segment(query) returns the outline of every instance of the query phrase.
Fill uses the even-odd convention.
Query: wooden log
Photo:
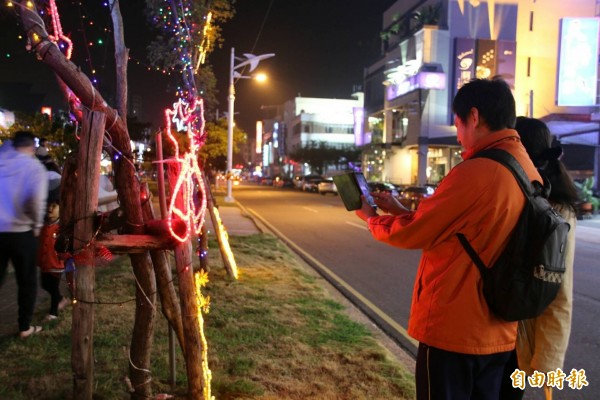
[[[166,191],[164,176],[162,141],[162,129],[158,131],[156,138],[156,146],[158,183],[158,190],[160,210],[160,215],[163,220],[167,218]],[[169,355],[169,383],[171,384],[171,388],[174,389],[176,384],[176,358],[174,340],[175,333],[174,328],[170,323],[168,331]],[[181,330],[180,347],[185,355],[185,340],[183,336],[183,326],[181,325]],[[177,305],[180,317],[179,319],[181,324],[181,311],[178,302]],[[158,280],[159,272],[155,270]],[[165,306],[163,302],[163,313]]]
[[[231,251],[226,231],[222,223],[221,219],[217,217],[215,210],[216,204],[211,190],[210,183],[206,178],[205,174],[203,174],[203,178],[206,184],[207,202],[207,209],[209,213],[218,243],[222,261],[229,276],[234,279],[237,279],[237,268],[233,254]]]
[[[177,242],[170,237],[149,235],[120,235],[104,234],[97,238],[96,244],[107,248],[112,252],[116,254],[138,254],[155,250],[165,250],[174,249]]]
[[[188,385],[188,395],[190,399],[198,399],[202,398],[203,392],[203,387],[207,384],[204,380],[204,376],[202,372],[202,344],[199,332],[198,308],[196,300],[195,289],[194,272],[192,266],[192,248],[190,240],[177,245],[174,252],[178,275],[183,329],[186,344],[184,357],[185,356]]]
[[[163,247],[156,249],[149,249],[156,277],[159,296],[161,300],[161,310],[172,328],[175,332],[181,348],[185,354],[185,343],[182,324],[181,311],[173,281],[173,277],[169,261]],[[143,209],[144,217],[147,224],[153,220],[155,216],[154,209],[151,202],[149,201],[144,204]],[[171,245],[170,249],[175,248],[176,242],[171,235],[162,235],[159,239],[169,241]]]
[[[207,383],[202,372],[202,343],[199,331],[198,307],[196,299],[192,262],[192,254],[191,237],[184,242],[178,244],[175,249],[175,259],[178,275],[183,329],[185,341],[185,357],[188,385],[188,395],[190,399],[200,399],[203,394],[203,387],[206,387]],[[168,180],[171,187],[174,187],[180,169],[178,164],[170,163],[168,166]],[[182,197],[180,194],[175,200],[178,207],[183,208],[182,203]]]
[[[78,255],[75,262],[76,272],[74,276],[75,284],[75,297],[78,301],[74,304],[72,316],[72,355],[71,362],[73,373],[73,399],[92,400],[94,384],[94,369],[93,348],[95,275],[94,250],[94,218],[98,195],[101,151],[106,118],[104,113],[85,110],[79,149],[80,156],[77,165],[77,172],[78,178],[76,184],[77,201],[74,206],[74,221],[73,252]]]
[[[168,223],[166,220],[151,220],[145,222],[144,227],[145,227],[144,231],[148,234],[156,236],[166,236],[172,239],[172,237]],[[172,227],[174,232],[181,237],[185,234],[187,228],[185,222],[180,219],[174,219],[172,222]]]
[[[208,253],[208,230],[205,223],[201,229],[201,233],[198,238],[198,249],[200,265],[200,269],[209,273],[210,269]]]

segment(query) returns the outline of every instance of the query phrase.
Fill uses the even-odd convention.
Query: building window
[[[527,62],[527,77],[530,77],[531,75],[531,57],[528,57]]]
[[[304,133],[310,133],[310,126],[307,124],[303,126],[303,129]]]

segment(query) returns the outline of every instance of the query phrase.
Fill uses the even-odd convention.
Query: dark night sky
[[[234,46],[236,54],[249,53],[257,54],[276,53],[275,57],[261,62],[259,69],[269,75],[269,80],[265,86],[252,81],[240,80],[236,85],[236,119],[247,132],[254,132],[254,122],[264,116],[259,106],[280,104],[300,94],[307,97],[350,98],[354,85],[362,85],[363,69],[380,55],[380,34],[382,22],[382,14],[396,0],[239,0],[236,4],[236,15],[223,29],[225,40],[223,48],[213,53],[209,59],[215,64],[215,72],[220,82],[220,98],[223,109],[227,108],[226,99],[230,49]]]
[[[224,44],[208,57],[218,81],[220,112],[227,111],[227,92],[230,49],[235,46],[236,55],[274,53],[275,57],[261,62],[259,70],[270,75],[266,86],[247,80],[240,80],[236,85],[236,122],[250,133],[254,131],[254,122],[266,116],[260,106],[280,104],[300,94],[307,97],[349,98],[354,85],[362,85],[363,69],[379,56],[380,48],[379,34],[382,22],[382,14],[396,0],[236,0],[236,15],[223,28]],[[61,12],[63,29],[75,42],[74,61],[87,73],[93,66],[100,80],[100,91],[109,103],[113,104],[110,94],[114,84],[113,72],[112,33],[102,33],[102,28],[111,26],[108,10],[99,6],[100,2],[84,2],[86,8],[77,8],[74,0],[58,0],[57,4]],[[175,77],[148,70],[144,58],[144,45],[147,40],[144,27],[143,0],[128,0],[121,3],[125,29],[125,40],[133,59],[129,65],[130,95],[142,95],[144,111],[142,117],[160,125],[162,110],[175,101],[173,85]],[[15,40],[17,31],[15,20],[4,11],[0,15],[0,37],[3,53],[0,62],[0,83],[22,81],[34,83],[33,92],[47,95],[43,103],[65,107],[50,70],[24,50],[24,41]],[[103,47],[94,46],[90,51],[92,62],[85,61],[88,53],[84,42],[104,36],[106,41]],[[95,15],[92,25],[79,15]],[[0,92],[0,107],[10,94]]]

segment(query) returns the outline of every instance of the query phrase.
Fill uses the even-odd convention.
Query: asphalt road
[[[319,271],[368,315],[385,331],[410,353],[416,355],[416,342],[406,334],[413,285],[421,251],[399,249],[374,241],[364,223],[351,212],[346,211],[339,197],[330,195],[325,196],[286,189],[256,186],[243,186],[235,189],[233,195],[243,206],[284,240],[301,256]],[[581,390],[566,388],[554,391],[553,400],[600,399],[600,370],[597,361],[600,356],[600,330],[597,325],[600,318],[600,246],[597,238],[590,235],[591,229],[583,230],[578,236],[576,248],[573,327],[564,372],[568,375],[572,369],[584,370],[589,385]],[[527,388],[526,399],[545,399],[538,389]]]

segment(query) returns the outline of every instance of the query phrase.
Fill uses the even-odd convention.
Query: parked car
[[[273,185],[273,178],[269,176],[263,176],[260,180],[260,185],[264,185],[269,186]]]
[[[309,175],[299,176],[295,176],[294,179],[294,186],[295,188],[300,190],[304,190],[304,184],[305,184],[307,180],[314,179],[321,179],[322,181],[323,177],[320,175],[315,174],[311,174]]]
[[[319,177],[308,178],[303,181],[302,188],[303,191],[312,192],[317,192],[318,190],[318,184],[324,180],[324,178],[319,176]]]
[[[390,183],[386,182],[380,182],[372,181],[368,183],[371,192],[387,192],[392,194],[392,196],[397,197],[399,196],[399,192],[397,187],[394,185]]]
[[[398,198],[401,203],[407,208],[411,210],[416,210],[421,200],[430,196],[434,194],[435,188],[431,186],[410,186],[404,189],[403,189]]]
[[[337,188],[335,184],[331,178],[328,178],[318,183],[317,188],[318,193],[322,195],[324,195],[328,193],[332,193],[334,195],[338,195]]]
[[[277,176],[273,181],[273,185],[274,187],[285,188],[293,188],[294,186],[292,179],[287,177],[283,177]]]

